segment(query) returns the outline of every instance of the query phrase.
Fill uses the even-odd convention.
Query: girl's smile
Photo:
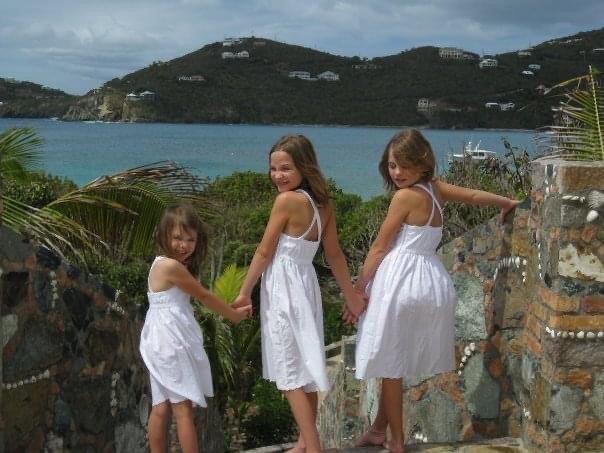
[[[184,263],[191,255],[194,251],[197,243],[197,233],[193,231],[188,231],[181,227],[174,227],[170,234],[170,243],[171,249],[174,255],[173,258],[182,263]]]
[[[270,156],[270,176],[273,183],[277,188],[279,192],[283,192],[297,189],[301,185],[303,178],[300,172],[296,167],[291,156],[287,152],[281,151],[275,151]]]

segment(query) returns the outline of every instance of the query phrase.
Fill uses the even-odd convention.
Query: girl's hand
[[[252,300],[250,296],[240,295],[239,295],[231,305],[231,307],[236,308],[245,307],[249,306],[251,309],[252,305]]]
[[[234,308],[234,313],[233,313],[229,316],[229,320],[234,324],[238,324],[245,319],[250,317],[252,309],[251,304],[250,306],[246,306]]]
[[[499,219],[499,221],[502,225],[504,222],[506,217],[510,212],[514,210],[516,206],[521,202],[513,199],[509,199],[509,203],[505,206],[501,208]]]
[[[342,319],[345,323],[355,325],[358,321],[358,317],[355,317],[350,311],[346,305],[345,304],[342,308]]]
[[[357,319],[365,310],[367,306],[368,302],[368,298],[366,294],[362,291],[356,288],[355,287],[354,297],[346,299],[345,305],[348,311]]]

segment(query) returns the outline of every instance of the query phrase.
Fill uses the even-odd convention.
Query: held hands
[[[355,291],[353,297],[347,298],[346,302],[342,310],[342,318],[346,323],[355,324],[358,320],[362,313],[366,310],[368,303],[368,296],[361,290],[355,287]]]
[[[234,311],[234,316],[230,317],[230,321],[237,324],[244,320],[244,319],[251,318],[252,312],[252,304],[251,297],[239,295],[235,300],[230,306]]]

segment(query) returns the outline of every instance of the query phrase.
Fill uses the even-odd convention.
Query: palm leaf
[[[81,224],[112,246],[112,257],[121,261],[127,256],[145,256],[151,254],[154,247],[154,231],[163,211],[167,206],[182,201],[190,202],[197,208],[202,218],[212,214],[212,204],[200,194],[206,181],[171,162],[163,161],[123,171],[114,175],[100,177],[76,190],[57,199],[48,206]]]
[[[238,295],[246,275],[246,268],[240,268],[233,264],[228,266],[214,282],[213,287],[213,292],[221,298],[229,303],[233,302]]]
[[[11,179],[22,182],[27,180],[28,174],[38,169],[42,159],[40,149],[43,142],[31,128],[12,128],[5,131],[0,134],[0,173],[4,179]]]
[[[75,261],[85,266],[86,262],[85,256],[98,254],[109,249],[106,245],[98,236],[84,228],[78,223],[58,212],[48,208],[38,209],[2,195],[3,209],[1,213],[2,223],[12,230],[23,235],[31,240],[36,244],[47,248],[61,256],[67,255],[73,257]]]
[[[586,160],[591,161],[604,160],[604,91],[601,84],[601,73],[590,66],[588,75],[574,78],[556,85],[553,89],[570,89],[564,94],[565,99],[557,109],[558,119],[559,124],[546,127],[537,140],[547,157],[558,157],[568,160]]]

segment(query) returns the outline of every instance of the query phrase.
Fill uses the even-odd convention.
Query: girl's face
[[[394,158],[391,150],[388,157],[388,164],[389,174],[397,189],[410,187],[420,180],[422,173],[417,168],[400,165]]]
[[[194,252],[197,242],[197,233],[194,231],[186,229],[180,226],[176,226],[172,230],[169,237],[170,241],[170,248],[173,254],[172,258],[173,258],[182,263],[184,263]]]
[[[270,156],[270,176],[273,183],[277,188],[279,192],[283,192],[297,189],[302,183],[303,179],[302,175],[295,165],[291,156],[286,151],[275,151]]]

